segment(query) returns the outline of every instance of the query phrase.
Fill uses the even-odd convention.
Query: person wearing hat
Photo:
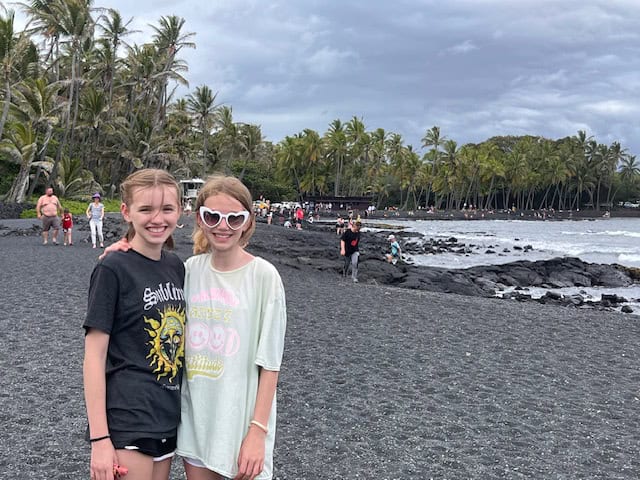
[[[92,195],[93,202],[87,207],[86,214],[90,224],[92,245],[96,249],[96,233],[101,246],[99,247],[104,248],[103,229],[104,206],[101,202],[101,196],[98,192]]]
[[[395,265],[401,257],[401,250],[400,246],[398,242],[392,233],[388,238],[390,242],[391,253],[385,255],[387,262],[391,263]]]

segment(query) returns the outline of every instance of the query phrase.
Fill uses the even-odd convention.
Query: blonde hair
[[[129,207],[133,202],[133,198],[136,192],[141,189],[164,186],[175,188],[179,209],[181,205],[181,193],[179,185],[173,176],[169,173],[163,170],[157,169],[141,169],[128,176],[120,185],[121,197],[122,202]],[[129,242],[133,239],[136,233],[132,223],[129,223],[126,238]],[[165,246],[171,249],[175,247],[173,237],[169,236],[165,242]]]
[[[232,176],[216,175],[208,178],[199,193],[196,200],[195,206],[195,210],[196,215],[200,215],[199,209],[209,197],[220,194],[225,194],[239,201],[250,214],[249,220],[249,228],[243,231],[240,238],[241,246],[245,247],[255,230],[255,219],[252,209],[252,197],[247,187],[238,179]],[[210,252],[211,248],[207,239],[198,222],[196,221],[192,238],[194,242],[193,251],[194,255]]]

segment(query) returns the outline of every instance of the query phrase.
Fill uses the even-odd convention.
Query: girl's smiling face
[[[126,221],[132,224],[136,233],[130,243],[135,250],[148,257],[155,259],[159,258],[163,245],[175,229],[180,216],[179,203],[176,188],[166,185],[146,188],[140,188],[134,192],[132,202],[128,205],[123,203],[121,207],[122,214]]]
[[[206,237],[213,252],[219,253],[226,252],[230,252],[237,248],[241,247],[241,240],[242,234],[250,228],[252,220],[250,212],[250,217],[242,227],[235,230],[229,227],[227,220],[223,218],[218,225],[212,228],[207,226],[202,220],[198,211],[197,218],[198,224]],[[231,196],[223,193],[219,193],[208,197],[204,203],[204,207],[224,214],[241,212],[246,210],[242,203],[238,200]]]

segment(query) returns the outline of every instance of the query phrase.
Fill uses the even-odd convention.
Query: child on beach
[[[95,250],[96,247],[96,232],[100,243],[100,247],[104,249],[103,236],[103,230],[104,206],[100,201],[101,197],[99,193],[95,193],[92,197],[94,201],[87,207],[86,214],[89,221],[91,233],[92,245]]]
[[[172,246],[172,236],[181,212],[179,186],[171,175],[161,170],[143,169],[129,176],[121,186],[122,198],[121,212],[129,227],[127,234],[130,250],[125,252],[114,252],[97,264],[91,276],[85,329],[84,384],[91,450],[91,479],[110,480],[114,474],[114,465],[118,464],[128,468],[127,478],[131,480],[168,480],[171,460],[176,447],[177,431],[180,415],[180,392],[183,368],[185,315],[184,280],[184,264],[176,255],[163,250],[164,245]]]
[[[220,480],[224,478],[269,480],[273,478],[273,454],[276,420],[276,389],[283,350],[286,325],[286,305],[283,284],[275,267],[265,260],[248,253],[244,248],[255,230],[255,216],[251,213],[252,201],[250,192],[237,178],[216,175],[207,181],[197,197],[195,206],[194,255],[186,261],[185,293],[189,320],[185,344],[186,372],[183,382],[181,422],[178,433],[178,453],[183,457],[187,480]],[[127,248],[126,242],[121,241],[107,250]]]
[[[250,192],[237,178],[216,175],[207,181],[198,195],[195,207],[197,222],[194,233],[194,257],[187,259],[185,285],[187,294],[189,324],[186,343],[186,376],[183,385],[182,414],[178,437],[178,452],[184,459],[187,478],[191,480],[230,478],[271,479],[273,474],[273,451],[276,421],[276,389],[283,351],[286,322],[285,294],[281,279],[275,267],[263,259],[250,254],[244,248],[256,228]]]
[[[385,255],[387,262],[396,265],[398,261],[401,257],[401,248],[395,236],[393,235],[389,235],[388,239],[391,243],[390,244],[390,249],[391,249],[390,253]]]
[[[65,208],[63,212],[62,222],[63,236],[63,242],[64,246],[70,245],[71,246],[73,245],[72,240],[73,218],[68,208]]]

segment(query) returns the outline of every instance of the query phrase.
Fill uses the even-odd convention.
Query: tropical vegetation
[[[188,31],[183,18],[174,15],[159,17],[146,44],[129,44],[131,19],[123,18],[117,10],[95,7],[92,0],[34,0],[18,5],[27,20],[26,28],[16,31],[15,12],[3,6],[0,15],[1,102],[0,107],[0,192],[5,202],[21,202],[51,184],[66,198],[83,198],[95,190],[113,198],[123,178],[137,168],[152,167],[167,169],[179,178],[201,177],[217,171],[237,175],[258,195],[275,200],[314,197],[369,196],[378,207],[393,205],[407,209],[430,206],[451,209],[471,205],[487,209],[516,207],[520,209],[556,208],[561,209],[608,206],[619,200],[640,197],[640,163],[620,143],[602,144],[582,130],[570,137],[555,140],[534,136],[505,136],[491,138],[479,144],[460,144],[442,134],[438,125],[426,130],[418,149],[406,144],[399,133],[366,128],[362,118],[334,119],[322,133],[306,128],[275,143],[265,140],[260,126],[234,121],[232,106],[222,105],[213,87],[203,84],[189,90],[184,49],[195,48],[194,33]],[[186,96],[176,99],[177,88],[188,89]]]

